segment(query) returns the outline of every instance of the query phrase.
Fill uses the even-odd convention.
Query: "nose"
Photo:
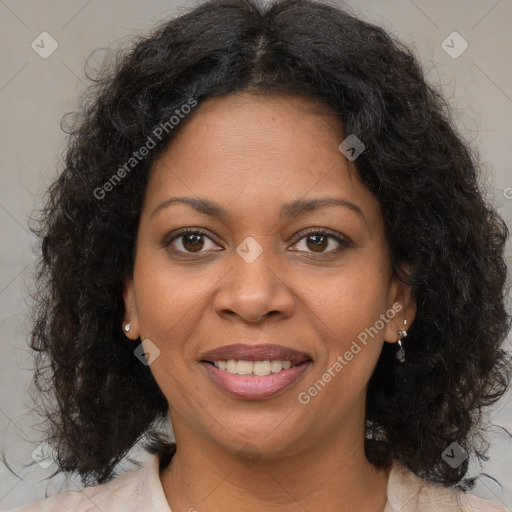
[[[213,299],[213,304],[217,314],[226,318],[237,318],[246,323],[259,323],[268,317],[283,318],[290,317],[293,313],[295,305],[294,293],[287,284],[284,273],[271,254],[271,249],[266,248],[253,262],[248,262],[237,253],[233,252],[233,265],[225,277],[220,282]]]

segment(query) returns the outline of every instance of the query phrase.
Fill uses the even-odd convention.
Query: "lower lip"
[[[265,376],[252,376],[232,374],[224,370],[219,369],[210,363],[202,362],[203,366],[213,381],[222,389],[226,392],[235,397],[247,400],[255,400],[269,398],[281,392],[290,386],[301,377],[311,364],[310,360],[299,365]]]

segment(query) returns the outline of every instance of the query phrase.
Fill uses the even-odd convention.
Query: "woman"
[[[44,399],[50,382],[56,400],[43,399],[59,470],[78,473],[87,486],[83,492],[67,492],[19,510],[256,511],[369,511],[506,510],[501,506],[464,493],[473,483],[465,479],[470,457],[484,458],[482,408],[502,397],[510,378],[509,358],[501,346],[511,324],[504,306],[506,227],[477,186],[478,164],[451,124],[445,101],[424,80],[420,67],[409,51],[382,30],[331,6],[307,0],[287,0],[265,5],[247,0],[215,0],[167,23],[124,53],[112,68],[101,75],[71,134],[65,169],[52,188],[39,235],[43,238],[39,301],[31,346],[39,353],[36,381]],[[137,441],[144,440],[155,455],[151,464],[113,479],[114,467]],[[161,426],[170,415],[176,442],[168,443]]]

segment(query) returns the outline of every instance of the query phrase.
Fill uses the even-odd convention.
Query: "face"
[[[255,96],[244,93],[209,100],[198,106],[152,170],[140,219],[133,277],[125,286],[125,321],[131,323],[130,339],[140,336],[150,357],[159,354],[149,366],[168,402],[177,440],[188,433],[236,451],[250,439],[259,451],[273,456],[352,432],[362,438],[366,387],[384,342],[395,342],[406,318],[410,326],[415,309],[410,292],[393,277],[379,202],[358,178],[356,167],[337,149],[343,138],[341,125],[329,111],[302,97]]]

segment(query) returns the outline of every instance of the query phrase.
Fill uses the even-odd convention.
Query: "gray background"
[[[31,453],[39,445],[35,418],[26,414],[30,403],[27,390],[31,375],[31,361],[27,345],[27,313],[29,302],[27,291],[31,286],[36,241],[28,229],[28,220],[34,209],[40,206],[40,194],[56,176],[65,139],[59,125],[62,115],[76,109],[78,93],[88,82],[84,75],[84,61],[96,48],[122,45],[167,16],[180,14],[198,2],[146,0],[50,0],[35,2],[27,0],[0,0],[0,178],[0,223],[1,231],[0,268],[0,422],[1,444],[21,478],[12,475],[0,463],[0,509],[6,510],[56,492],[62,483],[62,478],[40,483],[56,466],[44,469],[38,465],[24,469],[22,465],[32,461]],[[401,0],[391,1],[351,0],[347,4],[365,18],[385,27],[415,49],[430,81],[441,87],[454,109],[455,119],[464,135],[478,150],[485,167],[484,183],[491,199],[508,223],[512,217],[512,175],[510,170],[512,141],[512,42],[510,31],[512,0]],[[490,459],[482,468],[505,486],[502,491],[491,479],[482,480],[472,493],[500,501],[512,510],[512,448],[500,425],[512,431],[512,395],[510,391],[490,412],[492,422]],[[41,58],[30,45],[43,32],[48,32],[58,43],[58,49],[46,59]],[[453,31],[460,33],[468,45],[467,50],[455,59],[440,46]],[[452,37],[446,40],[452,54],[461,50],[463,42]],[[507,253],[510,265],[511,247],[509,243]],[[77,482],[69,481],[65,486],[74,487]],[[483,469],[472,465],[472,473]]]

